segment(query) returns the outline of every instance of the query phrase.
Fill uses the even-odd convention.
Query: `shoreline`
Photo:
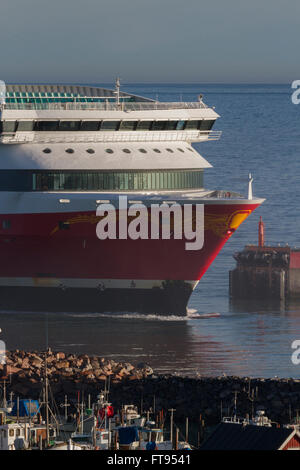
[[[86,402],[90,394],[92,402],[105,387],[110,389],[109,400],[116,409],[127,403],[133,404],[146,411],[151,408],[155,413],[161,410],[176,409],[176,419],[181,422],[187,418],[196,424],[204,420],[206,425],[214,425],[219,423],[222,416],[233,415],[235,395],[237,406],[237,414],[242,417],[251,416],[259,409],[264,409],[268,417],[273,421],[280,424],[287,424],[295,417],[300,407],[300,379],[292,378],[256,378],[233,376],[199,377],[191,377],[174,374],[157,374],[148,364],[142,363],[135,365],[128,362],[118,362],[98,356],[68,354],[61,351],[30,351],[16,350],[6,352],[6,365],[0,365],[0,382],[6,381],[7,400],[13,391],[13,398],[38,398],[42,396],[43,379],[45,375],[45,356],[47,361],[47,374],[51,390],[57,403],[63,403],[66,394],[70,403],[76,404],[79,392]]]

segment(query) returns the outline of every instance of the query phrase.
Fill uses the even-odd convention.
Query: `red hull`
[[[46,277],[92,279],[102,279],[199,280],[217,255],[225,243],[241,222],[256,208],[259,204],[226,204],[205,205],[205,232],[203,249],[196,251],[185,250],[185,240],[115,240],[100,241],[96,235],[96,224],[98,219],[93,212],[79,213],[61,213],[19,214],[2,216],[2,220],[10,219],[11,225],[8,230],[1,230],[0,241],[1,262],[0,267],[0,277],[22,277]],[[59,221],[68,221],[71,226],[67,231],[59,229]]]

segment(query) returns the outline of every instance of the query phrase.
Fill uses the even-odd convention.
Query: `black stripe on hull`
[[[176,281],[164,286],[164,288],[138,289],[135,288],[127,289],[118,288],[101,290],[88,288],[70,288],[64,289],[52,287],[53,288],[41,287],[0,287],[0,310],[32,311],[47,312],[135,312],[149,314],[159,314],[185,316],[187,311],[187,305],[192,289],[190,285],[182,281]]]

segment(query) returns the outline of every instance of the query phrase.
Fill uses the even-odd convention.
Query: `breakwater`
[[[7,352],[6,364],[0,366],[0,383],[6,383],[7,399],[11,392],[21,398],[41,398],[46,368],[52,393],[57,403],[62,403],[66,394],[70,403],[76,403],[79,391],[86,401],[89,394],[94,401],[99,392],[109,385],[110,389],[109,400],[116,409],[127,403],[134,404],[146,411],[151,409],[156,412],[162,409],[166,412],[171,408],[176,409],[176,420],[181,421],[187,417],[195,424],[201,420],[207,425],[217,424],[223,416],[233,415],[234,411],[234,401],[236,401],[237,414],[244,417],[248,414],[250,417],[258,409],[265,409],[267,415],[273,421],[283,424],[291,421],[300,409],[300,379],[256,378],[230,376],[208,377],[188,377],[173,375],[157,375],[149,365],[141,363],[134,365],[127,362],[118,362],[97,356],[66,354],[62,352],[40,352],[36,351],[28,352],[18,350]]]

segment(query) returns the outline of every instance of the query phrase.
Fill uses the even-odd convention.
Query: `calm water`
[[[200,152],[214,167],[206,171],[205,186],[211,189],[227,189],[247,194],[247,176],[250,171],[254,177],[254,195],[267,198],[263,205],[239,228],[210,268],[191,297],[189,308],[199,314],[199,319],[160,318],[155,316],[84,314],[0,314],[1,339],[5,340],[8,349],[21,348],[44,348],[47,343],[52,348],[68,351],[93,353],[121,360],[150,363],[157,372],[174,372],[185,374],[217,375],[221,374],[269,377],[300,377],[300,367],[291,363],[291,342],[300,338],[300,304],[274,308],[257,305],[232,307],[228,299],[228,271],[235,266],[232,254],[249,243],[256,243],[259,215],[263,217],[266,227],[266,240],[268,244],[287,244],[299,247],[300,219],[299,210],[300,158],[300,107],[291,103],[291,90],[289,85],[160,85],[123,85],[123,90],[165,101],[194,101],[199,93],[204,94],[204,102],[215,107],[221,116],[213,129],[224,131],[220,141],[195,145]],[[212,318],[201,318],[201,313],[218,312],[221,316]]]

